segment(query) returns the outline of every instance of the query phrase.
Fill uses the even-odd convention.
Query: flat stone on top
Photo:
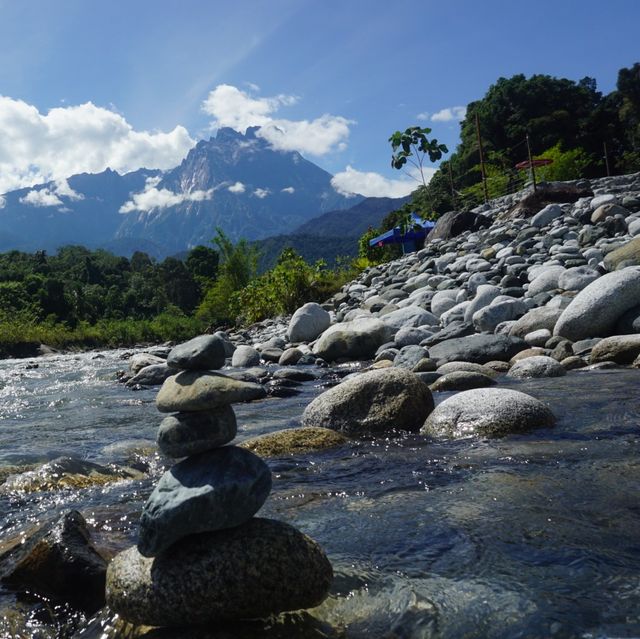
[[[239,381],[225,375],[211,371],[183,371],[166,380],[160,389],[156,398],[156,406],[160,412],[178,412],[205,411],[230,404],[264,398],[267,394],[262,385],[248,382]]]

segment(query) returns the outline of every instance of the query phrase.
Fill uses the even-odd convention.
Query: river
[[[558,418],[556,427],[504,438],[435,442],[414,433],[360,441],[329,451],[269,461],[274,477],[273,492],[259,515],[288,521],[320,542],[334,565],[335,577],[330,598],[310,616],[298,615],[284,622],[282,633],[264,631],[263,636],[374,638],[607,638],[640,636],[640,394],[640,370],[571,371],[566,377],[522,382],[502,378],[499,383],[526,392],[547,403]],[[167,463],[154,452],[155,431],[162,417],[154,407],[155,390],[133,391],[115,381],[116,371],[126,367],[122,350],[0,362],[0,467],[45,463],[62,455],[102,464],[132,465],[144,471],[144,477],[91,488],[0,494],[1,539],[9,539],[30,526],[74,507],[84,513],[98,547],[113,553],[135,542],[138,511]],[[240,439],[297,425],[305,405],[323,389],[317,381],[303,384],[301,395],[236,406]],[[78,637],[120,636],[106,612],[96,619],[72,621]],[[34,614],[14,635],[34,639],[52,636],[41,618]],[[24,606],[10,591],[0,589],[0,606],[6,622],[12,610]],[[437,403],[451,394],[439,393]]]

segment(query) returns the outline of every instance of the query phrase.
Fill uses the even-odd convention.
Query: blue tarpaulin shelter
[[[412,252],[416,250],[416,241],[425,238],[428,233],[434,228],[436,222],[422,220],[416,213],[412,213],[411,218],[412,228],[403,233],[401,227],[398,226],[370,240],[368,245],[381,247],[390,244],[398,243],[402,244],[404,253]]]

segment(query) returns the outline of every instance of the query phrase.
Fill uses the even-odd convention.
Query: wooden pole
[[[607,148],[606,141],[604,141],[603,144],[604,157],[606,170],[607,177],[610,177],[610,168]]]
[[[529,164],[531,171],[531,173],[534,193],[537,189],[535,173],[535,169],[532,158],[529,140],[529,136],[527,133],[526,138],[527,148],[528,154]]]
[[[453,180],[452,170],[451,166],[451,162],[450,161],[446,164],[448,164],[448,169],[449,179],[452,197],[453,205],[454,209],[458,208],[457,207],[455,190]]]
[[[485,203],[489,202],[488,201],[488,195],[486,175],[484,161],[483,149],[482,144],[480,133],[480,129],[479,118],[477,111],[475,115],[476,128],[480,159],[482,180],[483,184]]]

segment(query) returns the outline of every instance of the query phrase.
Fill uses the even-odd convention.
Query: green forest
[[[233,244],[220,230],[209,246],[196,246],[182,259],[170,257],[159,262],[138,251],[129,259],[101,250],[92,251],[80,246],[65,246],[52,256],[42,251],[31,254],[13,251],[0,255],[0,354],[11,353],[15,344],[44,343],[54,346],[115,346],[145,342],[183,339],[220,326],[246,324],[293,310],[306,301],[322,301],[369,264],[394,257],[392,250],[368,249],[368,238],[400,223],[412,210],[431,220],[448,210],[470,208],[483,200],[484,192],[479,165],[478,125],[486,162],[487,187],[491,198],[521,188],[527,177],[515,169],[515,164],[527,158],[527,135],[535,157],[553,158],[553,163],[540,172],[539,179],[563,180],[607,175],[604,154],[606,144],[610,174],[640,171],[640,62],[619,71],[615,90],[607,95],[600,94],[592,77],[576,81],[541,75],[500,78],[481,99],[469,104],[460,130],[460,142],[455,152],[443,160],[432,179],[413,193],[412,200],[386,217],[379,229],[373,229],[360,239],[360,258],[329,267],[321,260],[309,265],[290,247],[283,248],[274,266],[265,273],[259,274],[260,253],[254,244],[243,241]],[[447,149],[435,141],[433,149]]]

